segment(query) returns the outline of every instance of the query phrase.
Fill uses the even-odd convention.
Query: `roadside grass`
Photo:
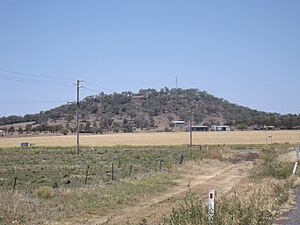
[[[252,171],[251,178],[255,179],[258,181],[262,179],[267,177],[271,177],[277,179],[287,179],[292,176],[291,175],[293,170],[294,164],[294,162],[288,162],[280,161],[279,159],[280,155],[285,154],[289,151],[287,147],[287,149],[279,148],[275,149],[263,149],[260,155],[260,158],[257,163],[258,163],[257,167]],[[300,175],[299,169],[296,175]]]
[[[216,199],[216,209],[211,221],[208,218],[208,207],[200,200],[191,193],[188,193],[184,202],[179,209],[174,209],[171,215],[167,217],[165,217],[161,225],[191,225],[189,224],[198,225],[231,225],[235,224],[246,225],[253,224],[272,225],[277,215],[277,211],[284,205],[290,196],[290,183],[281,184],[273,183],[272,181],[272,185],[268,187],[266,186],[254,191],[246,197],[244,195],[235,193],[221,197]],[[274,195],[280,191],[280,196],[288,196],[283,198]]]

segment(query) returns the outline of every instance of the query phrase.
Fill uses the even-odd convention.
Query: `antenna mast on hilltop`
[[[178,77],[176,75],[176,89],[178,89]]]

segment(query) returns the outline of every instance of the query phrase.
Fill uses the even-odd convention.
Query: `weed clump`
[[[52,187],[47,186],[44,186],[40,187],[36,190],[34,191],[34,195],[39,198],[45,199],[49,199],[49,198],[53,197],[54,194],[53,189]]]
[[[258,166],[256,170],[253,171],[252,178],[257,179],[265,178],[267,177],[271,177],[277,179],[285,179],[289,178],[292,174],[293,167],[293,163],[287,162],[281,162],[278,160],[278,156],[276,153],[272,152],[267,152],[262,158],[262,163]]]

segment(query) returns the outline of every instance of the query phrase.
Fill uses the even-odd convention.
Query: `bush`
[[[37,197],[45,199],[49,199],[49,198],[53,197],[54,194],[53,189],[52,187],[47,186],[44,186],[40,187],[36,190],[34,191],[34,195]]]
[[[263,157],[263,162],[254,172],[253,177],[255,178],[272,177],[278,179],[285,179],[289,178],[292,174],[293,168],[293,163],[287,162],[280,162],[278,161],[278,157],[275,156],[277,155],[268,154]]]
[[[61,132],[63,135],[67,135],[69,131],[69,129],[67,128],[63,128],[62,127]]]
[[[280,206],[287,202],[289,200],[290,196],[290,191],[293,186],[293,181],[292,179],[290,180],[286,180],[285,182],[276,184],[273,185],[273,196],[271,197],[275,198],[276,204]]]
[[[168,218],[164,218],[162,225],[178,225],[201,224],[206,225],[204,224],[209,224],[207,213],[207,209],[199,199],[195,198],[195,195],[190,192],[186,195],[185,200],[185,204],[183,205],[178,209],[177,210],[173,209],[173,211],[170,217]]]

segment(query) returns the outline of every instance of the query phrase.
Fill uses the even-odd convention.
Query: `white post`
[[[215,210],[215,192],[216,194],[215,190],[211,190],[210,192],[209,190],[209,195],[208,210],[209,223],[211,223],[212,222]]]
[[[296,173],[297,167],[298,166],[298,162],[296,162],[293,170],[293,177]]]

